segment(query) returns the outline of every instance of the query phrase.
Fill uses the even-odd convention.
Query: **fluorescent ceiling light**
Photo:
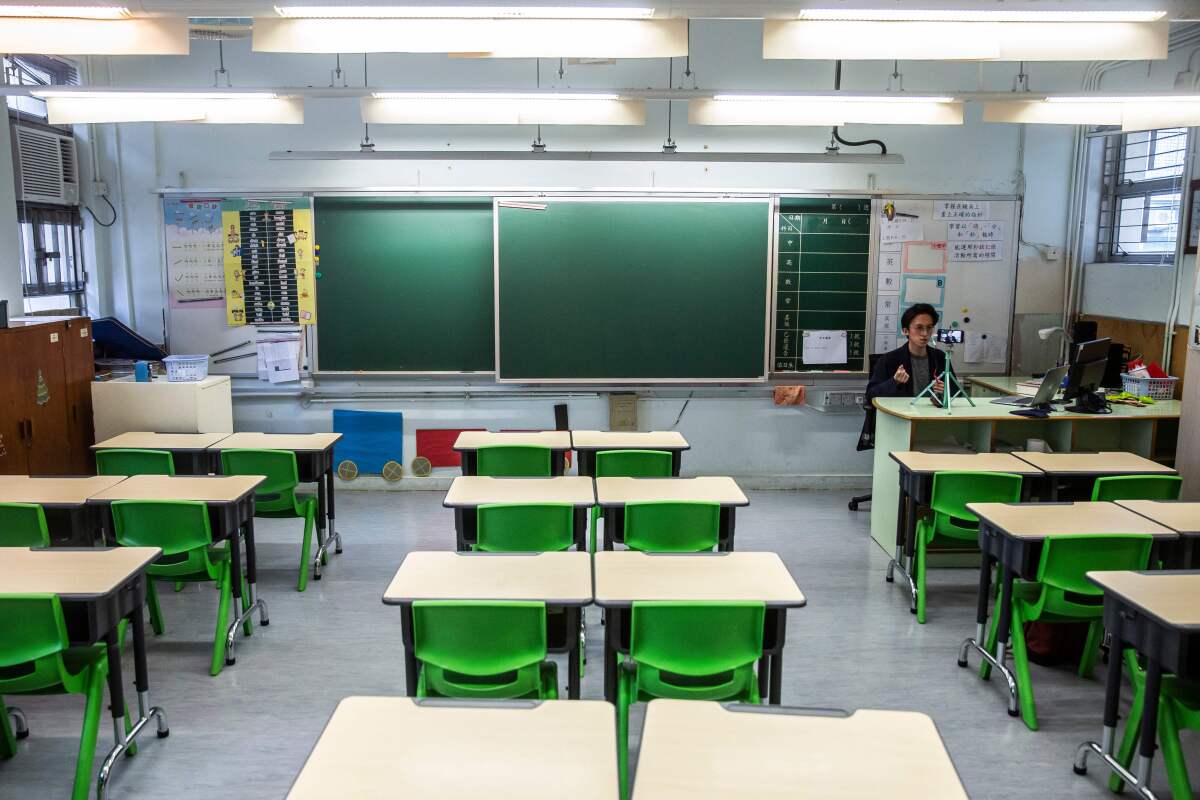
[[[394,160],[444,161],[512,161],[535,162],[567,161],[614,162],[788,163],[853,164],[905,164],[903,156],[895,153],[881,154],[864,153],[744,152],[680,151],[674,153],[623,151],[455,151],[437,150],[433,151],[359,150],[335,151],[289,151],[271,151],[269,160],[292,161],[357,160],[365,161]],[[648,187],[640,187],[635,191],[646,191]]]
[[[957,125],[963,124],[963,104],[944,97],[910,98],[867,96],[839,97],[829,95],[791,96],[719,95],[711,100],[688,100],[688,123],[699,125],[814,126],[838,126],[852,123],[875,124]]]
[[[252,46],[255,52],[321,53],[369,52],[422,53],[448,53],[487,57],[520,58],[660,58],[681,57],[687,55],[687,19],[498,19],[394,18],[374,19],[352,18],[310,19],[267,17],[254,20]]]
[[[33,93],[46,100],[48,121],[53,124],[148,122],[192,122],[212,124],[301,124],[303,120],[303,99],[293,97],[283,97],[261,92],[230,93],[97,92],[86,92],[66,90],[46,90]]]
[[[589,125],[642,125],[645,121],[645,102],[641,100],[623,100],[614,95],[540,95],[445,93],[395,93],[365,97],[360,100],[363,121],[372,124],[499,124],[522,125],[536,124]]]
[[[1163,19],[1168,12],[1162,10],[1142,11],[1057,10],[1053,11],[1018,10],[950,9],[806,9],[799,12],[798,16],[800,20],[837,21],[893,21],[976,22],[1151,22]]]
[[[763,56],[768,59],[953,60],[1031,61],[1147,60],[1166,59],[1170,21],[1165,19],[1151,22],[997,22],[830,20],[764,20]]]
[[[189,51],[189,24],[186,18],[157,17],[153,18],[91,19],[55,17],[20,17],[0,16],[0,53],[43,53],[61,55],[187,55]]]
[[[70,18],[112,20],[128,18],[130,14],[128,8],[117,6],[66,6],[44,5],[7,5],[0,7],[0,17],[59,18]]]
[[[584,100],[618,100],[620,95],[609,93],[507,93],[467,92],[372,92],[372,97],[380,99],[423,100],[510,100],[514,101],[531,100],[550,100],[561,101]]]
[[[1187,103],[1200,102],[1200,95],[1189,95],[1164,94],[1160,95],[1098,96],[1076,95],[1052,96],[1045,97],[1045,101],[1051,103],[1123,104],[1164,103],[1180,102]]]
[[[1191,127],[1200,125],[1200,96],[1194,95],[1152,96],[1061,96],[1029,101],[997,101],[985,103],[983,117],[984,122],[1085,125],[1120,125],[1125,132],[1170,127]]]
[[[652,17],[655,9],[651,7],[579,6],[274,6],[278,16],[289,18],[535,18],[558,19],[639,19]]]

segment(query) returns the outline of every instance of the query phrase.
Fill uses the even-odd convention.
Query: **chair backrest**
[[[573,520],[574,508],[569,504],[550,503],[526,504],[484,504],[477,508],[477,540],[476,549],[487,552],[545,552],[565,550],[574,544]]]
[[[545,603],[520,601],[413,601],[414,654],[421,661],[452,672],[475,676],[488,676],[514,671],[545,659],[547,652]]]
[[[116,541],[123,546],[145,546],[162,548],[162,556],[147,570],[156,575],[185,574],[205,570],[209,562],[207,549],[213,542],[206,503],[199,501],[165,500],[158,501],[118,500],[111,503]]]
[[[966,508],[967,503],[988,502],[1019,502],[1021,498],[1022,476],[1009,473],[955,471],[935,472],[930,505],[933,511],[940,516],[977,524],[978,518]],[[948,519],[938,518],[938,527],[962,531],[969,535],[977,529],[957,524]]]
[[[595,458],[595,477],[625,477],[642,478],[673,477],[673,457],[670,451],[644,450],[609,450],[597,452]]]
[[[1147,534],[1098,534],[1094,535],[1049,536],[1043,543],[1036,579],[1045,585],[1064,592],[1095,597],[1103,595],[1103,590],[1086,579],[1086,572],[1093,571],[1143,570],[1147,568],[1153,537]]]
[[[0,547],[48,547],[50,543],[47,523],[42,505],[25,503],[0,503]]]
[[[630,654],[635,661],[667,672],[688,676],[711,675],[740,667],[761,658],[766,604],[759,602],[648,601],[633,603],[630,639]]]
[[[222,473],[226,475],[263,475],[267,479],[255,489],[256,509],[265,512],[292,510],[295,504],[294,492],[299,483],[297,459],[294,452],[283,450],[249,449],[227,449],[221,451]]]
[[[696,552],[713,549],[718,543],[719,531],[720,505],[715,502],[673,502],[631,502],[625,506],[624,529],[623,536],[625,545],[632,549],[653,552]]]
[[[95,454],[98,475],[175,475],[173,456],[169,451],[146,449],[116,448],[97,450]]]
[[[60,599],[54,594],[0,594],[0,693],[34,691],[61,683],[61,654],[68,648],[68,636]]]
[[[551,449],[547,447],[528,445],[492,445],[478,448],[476,452],[476,471],[478,475],[496,477],[549,477],[551,473]]]
[[[1179,476],[1169,475],[1130,475],[1128,476],[1112,476],[1098,478],[1095,482],[1091,500],[1096,501],[1139,500],[1178,500],[1183,480]]]

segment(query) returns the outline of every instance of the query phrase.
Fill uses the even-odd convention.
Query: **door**
[[[66,331],[64,346],[64,366],[66,385],[70,472],[77,474],[89,474],[93,473],[90,447],[94,442],[91,384],[94,380],[94,361],[91,318],[81,317],[65,321]]]
[[[27,474],[27,445],[24,434],[25,408],[18,392],[19,363],[22,356],[17,329],[0,329],[0,474]]]
[[[9,336],[15,336],[21,355],[17,360],[16,396],[19,404],[23,405],[28,474],[68,474],[73,470],[69,459],[68,408],[63,352],[65,345],[66,325],[60,322],[24,326],[14,330]]]

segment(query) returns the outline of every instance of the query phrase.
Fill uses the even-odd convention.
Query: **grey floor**
[[[111,797],[283,798],[337,701],[350,694],[402,694],[404,685],[398,609],[381,605],[381,593],[407,551],[454,548],[453,519],[439,492],[341,492],[337,500],[345,551],[303,595],[294,591],[299,539],[296,523],[268,520],[258,522],[260,594],[269,601],[271,625],[237,644],[237,664],[213,679],[206,673],[218,596],[210,587],[160,592],[168,630],[148,641],[153,701],[167,710],[172,735],[163,741],[148,735],[139,754],[119,766]],[[1098,767],[1087,777],[1074,776],[1070,765],[1077,743],[1098,734],[1103,695],[1101,682],[1078,680],[1070,670],[1033,667],[1041,730],[1035,734],[1005,714],[1000,686],[955,666],[957,646],[974,628],[975,570],[933,571],[928,625],[917,625],[902,588],[882,581],[888,558],[868,535],[868,512],[849,513],[844,494],[820,492],[752,492],[750,507],[738,513],[737,549],[778,551],[809,598],[809,607],[790,613],[785,656],[783,702],[790,705],[920,710],[933,716],[971,798],[1108,798]],[[27,712],[33,732],[14,759],[0,763],[0,799],[68,797],[82,716],[81,698],[25,697],[14,700]],[[599,614],[591,608],[585,698],[601,697]],[[1184,733],[1195,781],[1200,783],[1200,736]],[[96,765],[111,744],[111,726],[105,718]],[[630,744],[636,746],[642,708],[635,707]],[[1154,779],[1167,798],[1162,770]],[[125,676],[133,676],[128,654]]]

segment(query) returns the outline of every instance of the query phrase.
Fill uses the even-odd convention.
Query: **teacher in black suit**
[[[925,303],[918,303],[907,309],[901,317],[901,329],[907,340],[905,344],[881,356],[872,371],[867,388],[868,401],[876,397],[911,397],[918,394],[932,383],[937,396],[941,396],[943,389],[942,375],[944,374],[946,361],[944,353],[927,345],[935,332],[939,317],[935,307]]]

